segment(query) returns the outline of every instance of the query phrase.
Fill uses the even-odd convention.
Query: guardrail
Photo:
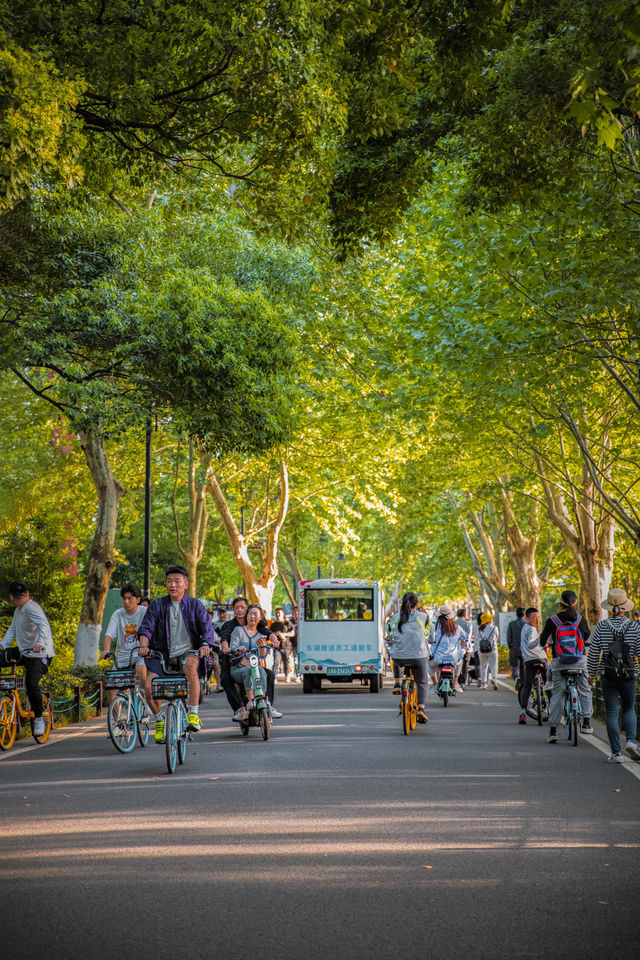
[[[91,695],[84,697],[81,684],[75,685],[73,695],[67,698],[59,699],[51,699],[51,704],[54,717],[63,715],[68,713],[73,715],[72,722],[80,722],[83,718],[83,711],[91,707],[95,707],[96,716],[102,715],[103,690],[103,686],[100,681]]]

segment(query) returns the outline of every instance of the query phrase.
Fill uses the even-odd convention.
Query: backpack
[[[564,623],[555,615],[550,618],[556,627],[555,655],[559,662],[567,665],[575,663],[584,656],[584,641],[580,632],[579,627],[581,617],[579,616],[577,621],[573,623]]]
[[[495,634],[495,626],[491,633],[487,636],[481,636],[479,642],[479,652],[485,653],[491,653],[493,649],[493,641]]]
[[[625,681],[634,678],[634,658],[631,653],[631,646],[624,640],[626,629],[617,630],[611,625],[614,639],[603,656],[602,660],[604,668],[605,678],[610,681]]]

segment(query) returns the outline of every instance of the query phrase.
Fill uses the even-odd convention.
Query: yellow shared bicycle
[[[42,716],[45,726],[44,733],[37,735],[33,734],[33,730],[35,718],[32,710],[27,709],[23,706],[19,691],[24,688],[24,677],[18,676],[14,666],[7,675],[0,673],[0,749],[8,750],[13,746],[18,732],[25,723],[30,722],[33,736],[37,743],[45,743],[49,737],[53,724],[53,714],[50,698],[46,693],[42,693],[43,703],[43,711]]]

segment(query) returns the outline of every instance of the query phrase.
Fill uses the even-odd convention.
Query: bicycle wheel
[[[177,711],[174,703],[168,703],[166,708],[165,721],[165,737],[166,757],[167,767],[169,774],[173,774],[176,768],[178,748],[178,728]]]
[[[411,731],[409,696],[409,692],[407,688],[407,684],[403,682],[401,690],[401,708],[403,728],[403,734],[408,735]]]
[[[133,705],[128,696],[120,693],[111,702],[108,709],[107,722],[109,735],[114,745],[120,753],[129,753],[135,745],[137,722]]]
[[[53,724],[53,712],[48,694],[42,694],[43,706],[42,718],[45,720],[45,730],[43,734],[39,735],[34,735],[33,730],[36,719],[31,719],[32,734],[37,743],[44,743],[48,740]]]
[[[269,739],[270,729],[270,722],[267,708],[258,710],[259,716],[259,720],[262,737],[265,741]]]
[[[578,743],[579,719],[578,711],[574,708],[572,711],[572,737],[573,745],[577,747]]]
[[[410,714],[411,726],[411,730],[414,730],[417,724],[417,712],[418,704],[416,682],[412,680],[410,694],[410,704],[411,710]]]
[[[541,726],[543,721],[542,716],[542,699],[543,701],[542,685],[540,675],[537,675],[535,679],[535,684],[534,688],[535,694],[535,699],[536,717],[538,725]]]
[[[17,732],[17,720],[13,715],[13,698],[6,696],[0,700],[0,749],[5,750],[9,750],[12,746],[15,740]]]
[[[178,726],[179,724],[177,743],[177,750],[178,760],[181,765],[185,763],[187,739],[187,716],[184,704],[183,705],[182,700],[177,708]]]
[[[137,690],[134,695],[134,700],[137,723],[137,730],[138,740],[141,747],[147,746],[149,735],[149,716],[146,710],[146,703]]]

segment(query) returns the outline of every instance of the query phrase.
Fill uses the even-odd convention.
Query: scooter
[[[453,664],[449,663],[442,663],[439,668],[439,678],[436,690],[437,695],[443,700],[443,707],[447,706],[449,697],[455,696],[455,681]]]
[[[251,654],[249,658],[254,696],[254,706],[248,710],[248,717],[238,722],[243,736],[247,736],[251,727],[260,727],[263,740],[268,741],[272,722],[271,713],[271,706],[262,685],[259,668],[259,660],[255,654]]]

